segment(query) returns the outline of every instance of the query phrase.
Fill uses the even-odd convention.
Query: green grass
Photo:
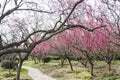
[[[119,65],[120,65],[120,61],[118,60],[114,62],[114,64]]]
[[[120,80],[120,70],[118,70],[118,67],[120,67],[120,61],[116,61],[114,62],[113,60],[112,65],[112,70],[110,73],[108,70],[108,65],[103,61],[97,61],[95,62],[94,71],[95,76],[93,77],[91,77],[90,72],[90,66],[89,64],[87,68],[86,68],[78,62],[76,61],[72,61],[73,66],[74,70],[73,73],[70,69],[70,67],[67,61],[65,61],[65,63],[63,67],[60,66],[60,60],[52,60],[48,63],[44,64],[41,62],[37,64],[34,64],[34,61],[28,60],[30,61],[25,61],[24,65],[25,65],[38,68],[39,69],[43,72],[50,76],[52,76],[52,77],[57,79],[58,80],[115,80],[113,79],[118,80]]]
[[[4,69],[0,67],[0,80],[11,80],[15,79],[16,75],[16,71],[15,70],[11,70],[10,69],[11,75],[12,76],[6,77],[6,75],[9,75],[9,70],[8,69]],[[28,74],[28,70],[27,70],[23,68],[21,70],[21,79],[24,80],[31,80],[31,78],[26,74]]]
[[[83,80],[91,80],[91,76],[90,73],[86,72],[74,72],[73,75],[75,78],[79,78]]]
[[[103,78],[100,79],[105,80],[120,80],[120,76],[107,76]]]

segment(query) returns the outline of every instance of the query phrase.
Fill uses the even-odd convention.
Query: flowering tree
[[[87,1],[89,0],[74,0],[76,1],[70,0],[59,0],[53,1],[55,0],[49,0],[41,1],[37,0],[33,1],[29,0],[5,0],[0,2],[0,22],[1,22],[0,26],[3,26],[1,30],[1,34],[2,40],[0,37],[0,56],[13,53],[30,53],[38,44],[43,42],[49,39],[55,35],[64,31],[68,29],[78,27],[85,30],[93,32],[95,30],[99,28],[107,26],[103,22],[104,19],[100,19],[103,18],[104,18],[104,16],[100,16],[96,13],[97,16],[94,16],[89,13],[94,13],[96,9],[95,9],[89,5],[92,5]],[[12,41],[11,38],[13,34],[18,34],[21,36],[16,36],[16,41]],[[34,14],[38,15],[40,18],[38,23],[36,22],[34,23],[35,18]],[[40,36],[38,40],[37,38],[37,41],[33,41],[35,37],[33,37],[37,34]],[[30,43],[26,46],[28,47],[24,47],[26,42],[28,42]],[[5,28],[6,30],[7,28],[8,32],[3,32]],[[16,33],[9,33],[9,31],[13,31]],[[86,35],[89,35],[89,33],[86,33]],[[20,37],[23,35],[25,35],[24,37]],[[21,33],[24,31],[25,31],[25,33]],[[45,4],[46,5],[41,5],[41,4]],[[99,0],[100,2],[102,1],[100,0]],[[98,17],[99,16],[99,18],[95,18]],[[8,42],[6,41],[7,39],[8,41]],[[90,15],[90,19],[89,17]]]
[[[91,73],[92,77],[94,75],[93,72],[94,62],[96,59],[98,55],[103,55],[105,56],[101,56],[105,58],[105,62],[106,60],[108,65],[108,63],[110,64],[114,57],[113,55],[115,55],[115,53],[109,53],[114,50],[116,49],[111,49],[115,46],[111,45],[111,48],[109,44],[111,44],[110,42],[112,39],[110,35],[111,31],[109,27],[105,28],[103,28],[96,30],[93,32],[92,33],[85,30],[73,29],[74,37],[75,37],[74,39],[74,43],[73,48],[77,49],[78,50],[80,51],[78,52],[76,52],[76,54],[82,57],[82,56],[90,63],[91,67]],[[106,52],[107,51],[109,52]],[[102,53],[104,54],[101,54]],[[110,67],[109,68],[110,70]]]
[[[69,58],[72,54],[73,55],[72,49],[71,48],[73,40],[73,36],[72,35],[69,31],[69,30],[66,31],[61,33],[55,36],[52,42],[51,41],[51,46],[56,52],[57,50],[58,55],[62,56],[61,57],[61,65],[63,68],[64,60],[67,59],[70,65],[71,70],[73,71],[72,62],[71,64],[71,59]]]
[[[54,13],[54,11],[50,12],[49,10],[51,10],[53,9],[51,7],[55,6],[54,5],[48,6],[50,7],[48,11],[46,9],[46,11],[42,10],[43,9],[39,6],[38,5],[43,2],[38,3],[33,1],[34,2],[28,1],[30,0],[26,1],[23,0],[17,1],[17,5],[16,3],[11,0],[10,1],[6,0],[1,3],[2,6],[1,7],[2,12],[1,10],[0,22],[4,24],[2,25],[8,24],[8,26],[12,25],[14,24],[10,24],[8,23],[13,23],[17,18],[17,14],[15,13],[22,14],[23,14],[22,19],[24,21],[27,23],[26,26],[30,26],[34,24],[31,24],[33,18],[31,17],[32,18],[28,20],[28,18],[26,21],[26,17],[24,15],[27,12],[30,13],[28,12],[33,11],[27,16],[32,16],[35,10],[35,12],[38,12],[42,15],[40,16],[44,15],[48,16],[48,14],[50,15],[54,15],[55,13],[55,16],[51,18],[52,17],[46,17],[49,19],[55,19],[54,23],[53,21],[54,24],[45,25],[43,26],[48,26],[47,30],[46,30],[43,28],[42,28],[38,30],[33,30],[29,31],[30,33],[25,37],[23,39],[16,42],[13,42],[6,45],[6,44],[3,45],[1,49],[0,54],[1,56],[7,54],[15,52],[24,52],[28,53],[31,52],[34,47],[38,44],[50,38],[56,34],[57,34],[64,31],[65,30],[70,28],[77,27],[83,28],[90,31],[94,30],[95,29],[90,29],[85,26],[81,24],[75,25],[74,23],[70,23],[71,19],[70,18],[71,17],[73,21],[75,19],[73,18],[72,17],[73,13],[78,7],[76,6],[80,5],[78,6],[83,6],[79,4],[81,3],[85,0],[76,1],[72,2],[70,1],[72,0],[69,0],[66,2],[64,4],[68,4],[68,2],[70,2],[72,3],[63,7],[64,6],[60,4],[62,4],[64,3],[63,2],[58,0],[59,4],[59,6],[57,6],[62,8],[57,9],[57,7],[54,9],[53,10],[58,10]],[[27,49],[17,48],[10,49],[10,48],[15,46],[19,46],[25,42],[32,39],[29,38],[32,38],[33,35],[37,33],[41,33],[42,35],[40,39],[38,41],[30,43],[28,48]],[[10,3],[13,3],[13,5],[14,6],[9,9],[6,8],[9,7]],[[56,23],[55,20],[56,21],[56,17],[58,17],[57,20],[58,20]],[[15,16],[15,18],[14,20],[12,16]],[[73,5],[70,7],[69,9],[69,5]],[[101,25],[100,25],[96,27],[101,27]],[[43,13],[48,13],[46,14],[41,14]],[[51,25],[54,27],[49,27]],[[43,21],[41,22],[46,22],[47,21]],[[15,25],[15,29],[17,28]],[[63,9],[64,7],[66,9]],[[9,20],[10,18],[11,20],[11,21]],[[4,22],[7,21],[9,22]],[[25,26],[25,25],[21,25],[24,26]],[[59,11],[59,15],[58,13]],[[44,24],[46,23],[42,23]],[[15,3],[15,6],[14,4]],[[32,6],[34,7],[31,7]],[[69,22],[68,20],[69,19]]]
[[[120,8],[117,6],[120,6],[119,2],[120,4],[120,1],[118,0],[101,0],[100,4],[97,6],[97,10],[100,15],[99,14],[98,18],[103,18],[101,19],[105,21],[102,22],[107,23],[107,26],[108,24],[111,29],[113,34],[109,36],[111,36],[115,39],[111,41],[112,43],[118,46],[119,46],[119,40],[120,26],[119,27],[120,23],[119,18],[120,18],[119,13],[120,15]]]
[[[101,35],[100,34],[98,34],[99,35],[99,38],[101,38],[99,39],[100,42],[98,46],[99,48],[98,48],[98,52],[99,53],[98,56],[101,56],[103,60],[105,60],[105,62],[109,65],[109,68],[108,67],[109,71],[111,70],[111,63],[115,59],[115,56],[116,56],[117,47],[115,46],[115,44],[112,43],[112,41],[114,41],[114,37],[112,36],[111,30],[108,29],[103,31],[101,30],[100,32],[101,32]],[[102,39],[100,40],[100,39]]]
[[[80,37],[78,42],[76,42],[80,44],[74,45],[73,46],[74,48],[80,51],[80,52],[76,54],[80,54],[81,58],[83,56],[84,57],[85,55],[85,59],[88,61],[91,66],[91,75],[94,76],[93,71],[94,63],[96,56],[95,58],[96,53],[95,53],[96,51],[95,47],[96,49],[95,41],[96,43],[95,38],[95,34],[91,33],[86,32],[88,31],[83,31],[82,35],[79,35]],[[80,33],[79,32],[79,34],[80,34]]]

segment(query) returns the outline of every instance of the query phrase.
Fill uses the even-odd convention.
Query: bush
[[[60,56],[47,56],[50,57],[51,60],[59,60],[60,58]]]
[[[46,56],[42,58],[42,60],[45,64],[46,63],[50,62],[51,59],[49,59],[51,58]]]
[[[15,69],[17,65],[17,62],[9,60],[2,60],[1,63],[1,67],[5,68],[6,69]]]
[[[74,56],[68,56],[70,60],[76,61],[78,59]]]
[[[115,58],[115,60],[120,60],[120,54],[118,52]]]

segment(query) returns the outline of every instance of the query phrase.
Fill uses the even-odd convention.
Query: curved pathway
[[[26,66],[22,66],[22,68],[24,68],[28,70],[28,75],[34,80],[57,80],[50,77],[45,74],[44,74],[36,68],[34,68]]]

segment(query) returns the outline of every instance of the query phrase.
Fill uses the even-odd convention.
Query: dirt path
[[[34,68],[30,67],[26,66],[21,67],[24,68],[28,70],[28,75],[34,80],[57,80],[50,77],[45,74],[44,74],[36,68]]]

